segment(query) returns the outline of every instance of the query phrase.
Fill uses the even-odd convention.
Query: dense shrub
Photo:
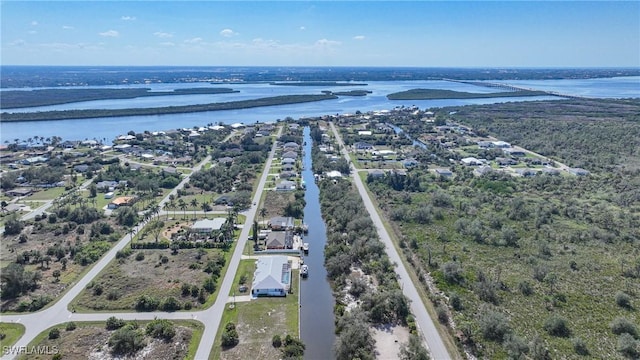
[[[155,319],[148,323],[145,329],[147,335],[149,335],[155,338],[159,338],[167,341],[172,339],[175,335],[175,331],[174,326],[169,320],[163,319]]]
[[[236,329],[235,324],[230,322],[225,325],[225,329],[221,337],[222,341],[221,340],[222,347],[228,348],[236,346],[239,342],[239,337]]]
[[[625,318],[617,317],[611,324],[611,329],[614,334],[620,335],[624,333],[627,333],[633,336],[634,338],[638,336],[637,326]]]
[[[560,316],[557,315],[553,315],[545,321],[544,326],[545,331],[550,335],[560,337],[565,337],[569,336],[571,332],[568,326],[567,320]]]

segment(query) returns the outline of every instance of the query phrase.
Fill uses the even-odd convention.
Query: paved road
[[[131,239],[130,233],[126,235],[108,252],[70,289],[54,304],[44,310],[33,313],[10,315],[0,315],[0,321],[22,323],[25,327],[25,334],[14,344],[14,348],[26,346],[40,333],[52,326],[70,321],[104,321],[112,315],[125,320],[152,320],[156,318],[175,320],[196,320],[202,322],[205,327],[195,358],[199,360],[208,358],[214,342],[233,282],[251,226],[243,226],[241,234],[230,262],[215,303],[212,307],[201,311],[181,312],[153,312],[145,313],[135,312],[83,313],[73,313],[67,309],[69,304],[114,258],[117,252],[127,246]],[[273,158],[276,148],[275,143],[268,159],[253,200],[257,204],[260,199]],[[159,203],[160,207],[169,201],[169,196],[178,192],[189,180],[189,174]],[[257,206],[253,206],[248,210],[242,213],[246,215],[246,225],[252,223],[257,211]],[[208,155],[203,161],[193,168],[192,174],[201,169],[211,159]],[[7,360],[18,356],[20,354],[6,354],[0,359]],[[143,228],[146,223],[142,222],[136,226],[136,232]],[[277,134],[278,138],[282,131],[282,126]]]
[[[221,319],[227,303],[227,297],[232,288],[235,275],[241,259],[242,253],[248,238],[257,209],[257,204],[245,212],[246,217],[245,224],[250,226],[243,226],[233,254],[230,260],[224,279],[221,284],[219,294],[214,305],[205,311],[200,320],[204,322],[205,328],[197,351],[195,357],[198,360],[207,359],[214,344],[216,334],[220,325]],[[266,181],[276,149],[276,143],[275,141],[268,159],[267,159],[263,173],[254,195],[253,203],[258,204],[262,195]],[[282,128],[281,126],[276,137],[281,136]]]
[[[352,177],[381,239],[385,245],[386,250],[391,262],[397,264],[395,268],[402,286],[403,292],[411,301],[411,310],[416,319],[416,322],[424,337],[431,355],[433,359],[450,359],[451,357],[448,352],[433,321],[429,315],[421,298],[404,265],[374,205],[371,200],[361,179],[358,175],[357,171],[352,171]],[[347,149],[343,142],[339,133],[332,121],[331,128],[338,142],[342,149],[343,154],[347,161],[351,163]]]

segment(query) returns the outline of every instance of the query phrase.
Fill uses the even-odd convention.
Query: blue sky
[[[640,1],[611,2],[547,1],[540,2],[508,1],[443,2],[433,1],[157,1],[2,1],[0,5],[1,27],[1,61],[3,65],[194,65],[217,66],[404,66],[437,67],[640,67]]]

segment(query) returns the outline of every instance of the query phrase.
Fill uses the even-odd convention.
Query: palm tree
[[[207,217],[207,213],[209,210],[209,204],[205,199],[201,204],[203,210],[205,215],[205,220]]]
[[[187,205],[183,199],[181,197],[178,201],[178,206],[183,212],[183,219],[186,219],[186,211]]]
[[[262,207],[259,212],[260,217],[261,215],[262,221],[263,226],[264,224],[264,219],[267,213],[267,209],[264,207]]]
[[[199,204],[198,200],[195,198],[193,198],[190,203],[190,204],[193,208],[194,216],[194,220],[196,217],[196,210]]]
[[[164,221],[168,221],[169,212],[170,208],[171,210],[172,204],[171,202],[166,202],[163,207],[165,212],[166,218],[165,218],[166,220]]]

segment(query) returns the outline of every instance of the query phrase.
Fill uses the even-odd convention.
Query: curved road
[[[433,321],[429,315],[415,286],[410,277],[377,211],[369,196],[365,187],[357,171],[352,171],[352,177],[368,212],[374,224],[381,239],[385,245],[386,250],[391,262],[397,264],[395,269],[402,287],[403,292],[411,301],[411,310],[416,319],[416,322],[426,341],[428,349],[432,358],[437,360],[444,359],[450,359],[451,357],[447,350]],[[347,149],[343,142],[341,137],[332,121],[330,126],[346,160],[351,163]]]
[[[40,333],[52,326],[70,321],[104,321],[112,316],[127,320],[152,320],[156,318],[174,320],[196,320],[204,323],[204,331],[195,356],[197,360],[207,359],[214,343],[216,335],[242,254],[251,226],[243,226],[240,236],[229,264],[217,298],[212,307],[200,311],[182,312],[120,312],[98,313],[73,313],[67,309],[69,304],[114,258],[117,252],[127,246],[131,239],[131,235],[127,234],[109,251],[76,283],[59,299],[52,305],[44,310],[32,313],[9,315],[0,315],[0,321],[7,322],[22,323],[25,327],[25,334],[13,345],[14,349],[25,347]],[[257,204],[261,197],[276,148],[275,141],[271,152],[254,196],[253,202]],[[158,204],[162,207],[168,201],[171,194],[176,194],[189,180],[189,174]],[[246,218],[245,224],[251,224],[257,212],[257,206],[253,206],[245,212]],[[192,174],[199,170],[205,164],[211,160],[209,155],[193,169]],[[15,353],[2,355],[2,360],[12,359],[20,355]],[[136,232],[144,228],[147,223],[141,222],[135,228]],[[281,135],[282,127],[280,127],[277,137]],[[44,211],[44,206],[38,209]]]

